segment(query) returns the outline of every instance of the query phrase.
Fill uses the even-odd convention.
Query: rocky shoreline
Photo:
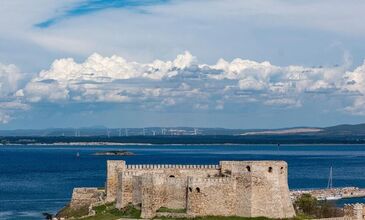
[[[98,156],[132,156],[136,155],[132,152],[127,151],[123,150],[115,150],[111,151],[103,151],[94,153],[93,155]]]

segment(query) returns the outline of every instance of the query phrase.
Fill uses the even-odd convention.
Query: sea
[[[69,202],[73,187],[104,187],[106,178],[106,161],[110,159],[119,159],[124,160],[129,164],[216,164],[221,160],[284,160],[288,163],[289,171],[289,185],[290,189],[326,188],[328,182],[330,167],[333,166],[333,187],[339,187],[350,186],[365,187],[365,145],[283,145],[279,146],[275,145],[143,145],[132,144],[120,146],[66,146],[60,145],[44,146],[28,146],[24,145],[10,146],[0,146],[0,219],[43,219],[42,213],[50,213],[54,214]],[[135,153],[135,156],[97,156],[93,155],[96,151],[125,150]],[[341,205],[345,203],[365,202],[364,198],[340,200],[336,204]]]

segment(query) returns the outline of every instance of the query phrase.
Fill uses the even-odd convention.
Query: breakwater
[[[303,194],[309,194],[315,197],[319,200],[335,200],[345,198],[356,198],[365,197],[365,188],[351,187],[341,187],[337,188],[316,189],[296,190],[291,190],[290,193],[292,200],[296,200],[297,198]]]

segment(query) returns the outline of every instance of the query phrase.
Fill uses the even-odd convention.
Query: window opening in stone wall
[[[273,168],[271,167],[269,167],[268,171],[270,174],[273,170]]]
[[[189,192],[192,192],[192,188],[190,186],[189,188]]]
[[[171,178],[175,178],[175,176],[173,175],[168,176]]]
[[[198,187],[197,186],[196,190],[199,194],[200,192],[200,188]]]
[[[280,169],[282,175],[284,172],[284,167],[282,167]]]
[[[246,166],[246,170],[249,172],[251,172],[251,170],[250,166]]]

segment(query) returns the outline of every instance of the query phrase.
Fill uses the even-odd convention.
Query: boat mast
[[[329,176],[327,188],[330,189],[332,189],[333,185],[332,174],[332,165],[330,168],[330,175]]]

